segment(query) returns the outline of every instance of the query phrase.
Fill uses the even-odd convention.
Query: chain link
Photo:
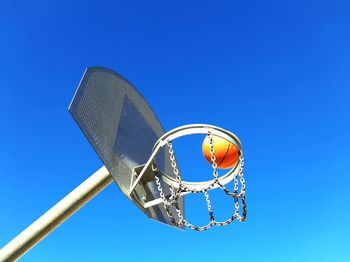
[[[189,188],[182,183],[182,179],[178,168],[172,144],[169,140],[167,143],[168,151],[169,152],[171,164],[175,178],[179,186],[176,191],[172,185],[169,186],[170,195],[168,199],[164,193],[162,183],[160,178],[158,175],[158,169],[155,163],[152,163],[152,168],[155,174],[155,180],[159,194],[162,199],[165,210],[171,222],[178,227],[185,226],[191,229],[198,231],[206,230],[213,226],[224,226],[229,224],[236,219],[241,222],[245,221],[247,212],[246,210],[245,191],[246,187],[243,175],[244,159],[242,153],[239,157],[241,167],[237,175],[233,179],[233,192],[226,188],[219,180],[219,175],[218,175],[216,159],[214,148],[213,135],[209,130],[208,135],[210,146],[211,165],[213,170],[212,174],[214,178],[212,183],[204,189],[200,190]],[[208,210],[210,222],[204,226],[196,226],[188,222],[184,217],[178,205],[178,200],[182,192],[190,192],[195,194],[200,193],[204,194]],[[217,185],[229,196],[233,198],[234,202],[234,214],[225,221],[215,221],[214,215],[208,191],[214,188]],[[175,209],[177,217],[175,218],[174,214],[170,209]],[[239,213],[240,209],[240,203],[241,201],[242,210],[242,214]],[[239,192],[239,184],[241,185],[240,192]]]

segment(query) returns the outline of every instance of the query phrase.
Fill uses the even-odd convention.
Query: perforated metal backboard
[[[70,112],[84,134],[93,147],[123,193],[137,205],[147,216],[164,223],[172,225],[162,204],[144,209],[143,204],[159,197],[155,182],[149,177],[142,179],[133,192],[129,192],[133,179],[133,169],[145,163],[150,156],[154,144],[164,131],[158,119],[146,101],[130,83],[118,74],[108,69],[99,67],[89,67],[85,72],[69,108]],[[168,153],[163,151],[157,158],[158,167],[168,174],[172,174]],[[180,206],[183,210],[183,202],[181,198]]]

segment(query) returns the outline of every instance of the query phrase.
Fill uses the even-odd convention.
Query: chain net
[[[214,178],[212,183],[209,184],[206,188],[199,190],[188,187],[182,183],[182,180],[177,164],[172,143],[168,140],[167,145],[170,157],[171,164],[175,178],[179,185],[176,189],[171,185],[169,185],[170,195],[167,197],[164,193],[161,178],[157,173],[158,169],[155,163],[152,164],[152,168],[155,174],[155,179],[158,191],[163,201],[164,207],[171,222],[176,226],[184,226],[197,231],[202,231],[207,230],[213,226],[224,226],[230,224],[232,221],[237,220],[241,222],[245,222],[247,211],[246,212],[245,190],[246,188],[243,173],[244,159],[242,154],[240,154],[239,159],[241,166],[239,172],[233,177],[233,191],[231,191],[223,184],[219,180],[219,175],[218,175],[216,159],[214,149],[213,136],[211,132],[208,132],[207,137],[208,135],[210,146],[210,153],[213,172],[212,173]],[[182,192],[185,192],[195,194],[203,194],[205,198],[207,206],[209,218],[209,224],[202,226],[197,226],[192,224],[186,220],[178,205],[178,200]],[[217,186],[224,191],[226,195],[233,198],[234,204],[234,214],[225,221],[216,221],[214,215],[210,200],[209,191]],[[171,206],[175,208],[177,215],[176,219],[171,210]],[[241,201],[242,210],[240,214],[240,202]],[[239,191],[239,184],[241,185]]]

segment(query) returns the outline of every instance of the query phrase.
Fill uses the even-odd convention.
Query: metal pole
[[[38,219],[0,250],[0,262],[10,261],[14,261],[23,255],[47,235],[67,219],[101,191],[111,183],[113,179],[105,167],[102,167],[70,193],[45,213]]]

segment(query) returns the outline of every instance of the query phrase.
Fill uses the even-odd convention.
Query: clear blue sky
[[[113,184],[28,253],[21,261],[169,261],[266,261],[270,262],[293,261],[338,262],[350,261],[349,191],[350,157],[350,6],[348,1],[111,1],[5,1],[0,1],[0,109],[1,115],[0,142],[0,247],[6,243],[81,182],[102,164],[68,113],[67,108],[85,67],[95,65],[105,66],[120,72],[134,84],[149,102],[167,130],[186,123],[208,123],[221,126],[236,133],[242,141],[246,158],[246,167],[248,215],[246,223],[235,223],[230,226],[201,233],[175,230],[147,219]]]

